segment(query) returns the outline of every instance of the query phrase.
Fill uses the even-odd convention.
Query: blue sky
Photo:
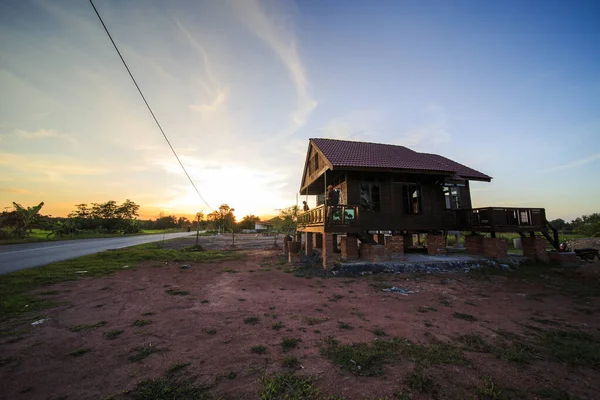
[[[474,206],[545,206],[549,218],[569,218],[600,211],[600,25],[600,2],[506,1],[267,1],[249,0],[197,1],[137,1],[95,0],[99,10],[165,130],[204,197],[213,208],[225,202],[237,209],[238,218],[248,213],[266,214],[295,203],[309,137],[323,137],[400,144],[416,150],[441,154],[495,177],[491,183],[475,183],[472,187]],[[203,206],[180,169],[136,91],[88,3],[80,0],[48,1],[0,1],[0,207],[8,207],[13,200],[27,204],[46,201],[45,213],[66,214],[76,203],[131,199],[142,205],[143,214],[151,218],[160,212],[192,214]]]

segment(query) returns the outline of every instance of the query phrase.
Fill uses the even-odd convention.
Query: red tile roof
[[[440,155],[416,152],[403,146],[375,143],[316,138],[310,139],[334,167],[353,167],[429,171],[447,173],[453,173],[463,178],[490,181],[491,177]]]

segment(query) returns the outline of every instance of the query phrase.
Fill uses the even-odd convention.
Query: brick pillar
[[[371,262],[388,261],[388,257],[386,253],[386,249],[384,245],[363,243],[361,247],[360,259]]]
[[[523,255],[526,257],[538,262],[549,263],[549,257],[546,250],[546,242],[544,238],[540,237],[523,237],[522,240]]]
[[[483,251],[483,255],[486,257],[496,259],[505,258],[507,255],[507,244],[506,239],[500,238],[492,238],[482,237]]]
[[[352,236],[343,235],[341,238],[341,258],[347,260],[354,260],[358,259],[358,245],[357,238]]]
[[[323,267],[326,269],[333,267],[333,262],[335,259],[335,255],[334,248],[335,250],[334,241],[334,235],[331,233],[324,233],[322,243],[323,241],[322,249]]]
[[[446,254],[445,238],[443,235],[435,234],[427,234],[427,246],[428,254],[433,255],[437,255]]]
[[[407,235],[403,235],[404,248],[405,250],[411,247],[413,243],[413,238],[412,234],[405,234]]]
[[[465,246],[468,254],[479,255],[483,254],[483,236],[477,235],[466,235],[465,238]]]
[[[314,240],[313,236],[316,236],[311,232],[307,232],[305,233],[306,237],[305,243],[306,255],[308,256],[312,255],[314,246]]]
[[[386,238],[385,247],[388,255],[392,260],[401,258],[404,254],[404,240],[403,236],[392,236]]]

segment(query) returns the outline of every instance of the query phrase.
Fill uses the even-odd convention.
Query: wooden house
[[[497,249],[486,253],[499,257],[502,252],[500,241],[486,241],[495,238],[497,232],[517,232],[535,237],[534,232],[540,232],[557,246],[558,238],[547,222],[543,208],[510,208],[504,207],[472,208],[469,181],[491,182],[492,177],[437,154],[421,153],[396,145],[315,138],[310,139],[300,189],[300,196],[317,196],[317,207],[301,214],[298,220],[299,239],[304,241],[307,252],[316,248],[322,250],[324,266],[330,265],[335,259],[354,259],[360,257],[372,260],[397,258],[409,246],[413,234],[427,234],[428,251],[433,254],[445,253],[445,234],[449,231],[470,231],[490,234],[490,238],[474,235],[475,239],[467,242],[467,248],[475,246],[481,254],[487,246]],[[338,206],[326,205],[324,193],[330,184],[338,191],[340,199]]]

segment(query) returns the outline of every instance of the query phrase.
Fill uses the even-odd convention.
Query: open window
[[[461,208],[460,191],[458,187],[452,187],[444,186],[443,189],[444,196],[446,209],[450,209],[455,210]]]
[[[404,187],[404,200],[405,212],[408,214],[422,214],[422,197],[421,192],[420,185],[416,184],[406,184]]]
[[[375,183],[361,183],[360,188],[360,207],[361,211],[371,211],[378,212],[381,210],[380,199],[380,189],[379,184]]]

